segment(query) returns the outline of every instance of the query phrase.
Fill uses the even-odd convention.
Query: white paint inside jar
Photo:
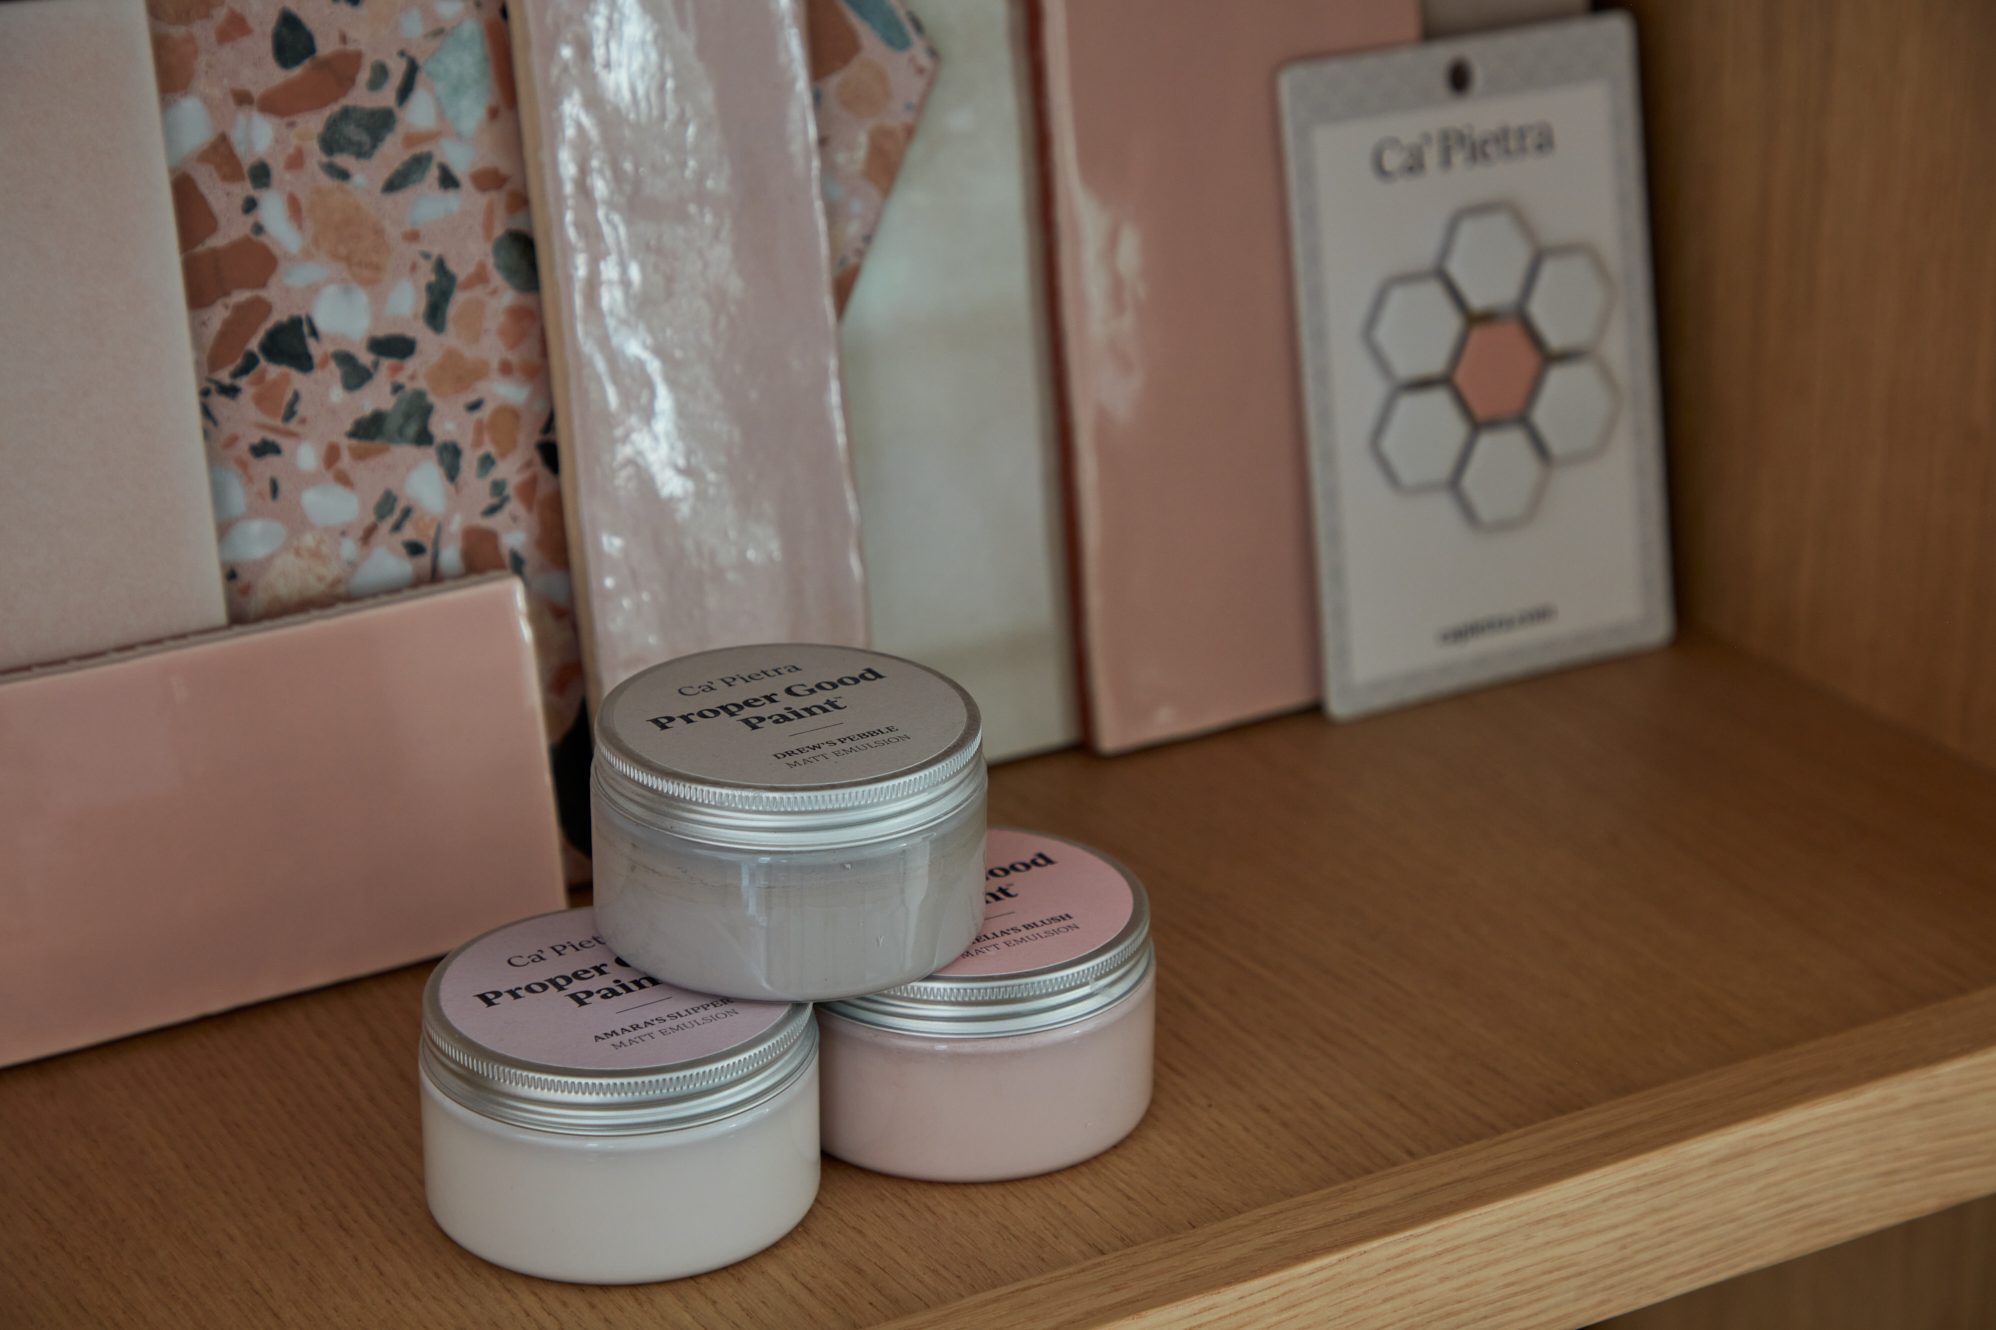
[[[577,909],[519,921],[467,943],[438,966],[425,995],[421,1080],[425,1183],[431,1213],[445,1233],[476,1256],[524,1274],[581,1283],[638,1283],[678,1278],[731,1264],[775,1243],[804,1217],[816,1195],[819,1176],[819,1088],[816,1031],[801,1005],[741,1002],[689,992],[642,973],[614,953],[598,934],[592,910]]]

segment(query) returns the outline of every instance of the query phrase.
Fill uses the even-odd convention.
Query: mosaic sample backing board
[[[1315,472],[1327,708],[1344,718],[1569,663],[1660,645],[1672,634],[1660,422],[1632,26],[1625,15],[1606,15],[1396,51],[1298,64],[1282,74],[1304,376]]]

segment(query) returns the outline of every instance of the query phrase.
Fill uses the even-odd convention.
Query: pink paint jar
[[[1155,983],[1147,897],[1140,883],[1123,866],[1071,840],[1010,829],[993,829],[988,834],[984,925],[962,955],[932,976],[870,995],[821,1005],[822,1138],[827,1154],[875,1171],[931,1181],[989,1181],[1037,1175],[1070,1166],[1112,1147],[1132,1131],[1146,1113],[1152,1091]]]

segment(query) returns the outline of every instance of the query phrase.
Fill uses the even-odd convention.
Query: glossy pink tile
[[[511,11],[542,278],[548,296],[565,490],[592,696],[664,658],[733,642],[794,639],[857,643],[865,636],[856,511],[841,410],[830,273],[801,9],[794,3],[684,4],[661,0],[606,0],[592,5],[526,0]]]
[[[511,918],[562,906],[564,896],[527,612],[517,579],[495,576],[22,675],[0,685],[0,897],[15,945],[0,976],[0,1064],[13,1063],[422,959]]]
[[[145,12],[138,0],[21,0],[0,6],[0,255],[0,543],[0,671],[221,625],[225,619],[176,253],[173,209],[164,165]]]
[[[1319,690],[1309,513],[1274,80],[1280,66],[1297,58],[1417,39],[1415,0],[1269,0],[1250,6],[1214,6],[1206,0],[1045,0],[1044,41],[1063,349],[1069,389],[1083,644],[1092,740],[1103,751],[1121,750],[1308,704]]]

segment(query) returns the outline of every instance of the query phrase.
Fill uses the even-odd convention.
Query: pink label
[[[1110,942],[1132,918],[1134,897],[1124,873],[1096,855],[1069,842],[1011,829],[992,829],[987,835],[986,909],[982,928],[962,955],[936,973],[943,976],[1006,975],[1075,961]]]
[[[727,999],[689,992],[646,975],[619,958],[598,934],[592,908],[578,908],[525,919],[481,938],[449,962],[438,992],[443,1016],[462,1033],[495,1052],[543,1064],[592,1070],[640,1070],[702,1059],[752,1041],[769,1031],[786,1014],[788,1004]]]

